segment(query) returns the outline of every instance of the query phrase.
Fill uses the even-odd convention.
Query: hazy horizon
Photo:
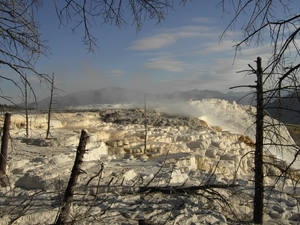
[[[165,20],[157,25],[154,20],[144,21],[142,30],[136,33],[136,28],[130,22],[120,28],[110,24],[104,24],[100,17],[89,30],[98,40],[97,44],[100,49],[95,49],[95,53],[89,53],[82,41],[83,30],[80,26],[75,33],[71,31],[77,23],[73,22],[64,26],[59,24],[53,1],[44,1],[43,6],[35,15],[36,20],[40,25],[40,31],[41,39],[50,47],[51,53],[48,57],[42,55],[36,65],[37,70],[44,74],[55,75],[55,83],[57,88],[63,90],[63,95],[85,90],[95,90],[111,86],[118,86],[124,88],[140,90],[151,93],[170,93],[176,91],[186,91],[194,89],[216,90],[225,93],[229,91],[229,87],[240,85],[253,85],[255,81],[255,76],[247,76],[243,73],[236,72],[248,69],[248,64],[255,64],[256,57],[261,56],[264,65],[270,57],[272,49],[266,37],[264,45],[257,45],[243,46],[239,51],[235,51],[234,45],[244,38],[240,28],[244,22],[243,18],[247,20],[246,15],[241,15],[235,26],[230,28],[221,39],[221,35],[235,15],[232,4],[228,3],[226,13],[214,1],[204,0],[192,2],[188,1],[184,6],[174,2],[174,10],[169,10]],[[1,88],[2,96],[8,96],[17,102],[21,101],[22,93],[17,87],[2,79]],[[39,101],[49,95],[49,88],[43,84],[33,75],[27,74],[29,80]],[[2,72],[13,78],[22,87],[17,75],[4,66]],[[124,9],[124,14],[126,18],[130,17],[129,9]],[[300,7],[295,3],[292,10],[296,10]],[[279,7],[273,10],[278,10],[278,15],[281,15],[281,8]],[[236,89],[237,93],[246,89]]]

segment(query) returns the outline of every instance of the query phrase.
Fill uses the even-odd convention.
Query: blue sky
[[[73,24],[59,27],[59,23],[52,1],[45,1],[36,18],[41,26],[41,37],[51,49],[51,54],[47,57],[41,57],[37,64],[37,69],[41,72],[49,74],[55,73],[56,86],[64,91],[63,95],[83,90],[94,90],[110,86],[116,86],[144,91],[150,93],[169,93],[175,91],[185,91],[195,89],[207,89],[228,92],[230,87],[243,84],[254,84],[255,76],[246,76],[242,73],[236,72],[247,69],[249,63],[255,65],[254,61],[258,55],[266,59],[270,56],[271,48],[268,43],[258,47],[245,47],[235,55],[234,42],[242,39],[242,34],[239,29],[241,24],[245,22],[241,18],[234,27],[229,29],[220,41],[221,34],[234,16],[234,12],[223,13],[222,8],[216,6],[219,1],[206,0],[196,1],[188,1],[185,6],[181,5],[175,0],[174,5],[175,11],[169,10],[169,14],[164,21],[157,25],[152,21],[145,21],[142,30],[136,33],[136,27],[130,23],[120,28],[110,24],[102,24],[102,20],[96,21],[91,31],[98,39],[97,44],[100,50],[96,49],[94,54],[88,52],[86,48],[82,43],[83,30],[80,28],[76,30],[76,34],[72,33],[71,28]],[[48,95],[48,91],[45,86],[34,83],[35,78],[31,77],[37,95],[40,100]],[[21,94],[12,88],[6,90],[3,86],[2,91],[15,98]],[[296,4],[299,10],[300,6]]]

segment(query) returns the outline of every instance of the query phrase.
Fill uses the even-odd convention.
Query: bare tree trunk
[[[263,122],[264,118],[263,111],[264,111],[263,98],[263,84],[262,79],[263,73],[261,65],[261,59],[259,56],[257,59],[257,68],[256,72],[257,76],[257,101],[256,124],[256,143],[255,148],[256,146],[255,153],[255,185],[254,204],[253,219],[255,224],[263,224],[263,199],[264,195],[263,172],[263,132],[264,126]]]
[[[144,100],[144,111],[145,119],[144,124],[145,132],[144,147],[144,154],[146,154],[147,142],[147,121],[148,123],[147,118],[147,110],[146,99],[146,95],[145,93]]]
[[[63,203],[63,205],[60,211],[60,213],[57,220],[55,224],[58,225],[62,225],[67,224],[68,219],[69,217],[71,204],[72,202],[74,193],[78,178],[80,174],[81,168],[80,170],[81,165],[83,162],[83,157],[86,150],[85,149],[88,139],[88,135],[86,131],[82,130],[79,144],[77,148],[76,156],[69,181],[65,193]]]
[[[5,117],[3,131],[1,146],[0,166],[0,173],[1,185],[3,186],[7,186],[8,184],[7,180],[6,179],[6,174],[7,156],[9,154],[7,154],[9,139],[9,132],[11,120],[11,114],[6,112]]]
[[[48,139],[50,134],[51,118],[52,105],[53,101],[54,85],[54,74],[53,72],[51,81],[50,94],[49,103],[47,117],[47,124],[46,139]]]
[[[29,135],[29,126],[28,111],[28,96],[27,81],[27,76],[25,75],[24,85],[25,87],[24,86],[25,91],[24,95],[25,111],[25,117],[26,121],[25,123],[26,135],[26,139],[28,139]]]

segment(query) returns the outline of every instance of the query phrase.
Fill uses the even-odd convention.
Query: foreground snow
[[[255,134],[253,113],[256,111],[248,106],[242,106],[222,100],[212,99],[211,100],[163,103],[149,103],[148,107],[161,111],[181,115],[189,115],[203,120],[197,128],[185,126],[154,126],[148,125],[146,153],[144,155],[144,125],[140,124],[105,123],[93,105],[92,111],[73,112],[56,114],[52,122],[52,140],[45,140],[46,114],[32,115],[29,140],[24,139],[25,131],[22,127],[24,120],[23,115],[13,115],[11,134],[12,140],[7,171],[10,181],[10,188],[0,188],[0,224],[7,224],[15,219],[14,224],[51,224],[55,221],[72,168],[81,129],[86,129],[91,136],[84,159],[83,172],[78,183],[72,209],[72,219],[79,224],[137,224],[146,221],[155,224],[239,224],[252,218],[253,179],[253,142]],[[265,217],[266,224],[299,224],[299,202],[300,186],[295,180],[299,179],[299,160],[293,165],[293,172],[290,178],[283,177],[276,179],[281,173],[279,169],[270,164],[282,164],[292,162],[295,153],[294,144],[285,128],[277,126],[282,138],[278,140],[288,146],[283,149],[276,149],[271,146],[265,148],[265,161],[270,163],[265,169],[266,178]],[[171,187],[168,193],[146,191],[141,193],[141,187]],[[97,106],[101,108],[133,108],[132,104],[123,105]],[[204,187],[197,190],[187,190],[183,193],[174,187]],[[217,185],[228,188],[212,188],[208,185]],[[271,133],[267,133],[268,138],[273,137]]]

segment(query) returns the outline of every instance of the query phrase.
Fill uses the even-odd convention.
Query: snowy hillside
[[[143,105],[137,104],[99,105],[87,106],[83,109],[70,109],[70,112],[58,113],[52,117],[51,140],[45,140],[46,114],[31,114],[30,139],[25,140],[24,115],[13,114],[12,119],[11,132],[12,142],[10,146],[7,173],[11,187],[0,187],[0,224],[50,224],[54,222],[60,208],[63,196],[72,168],[81,129],[86,129],[90,136],[83,164],[83,172],[78,183],[72,207],[71,218],[75,224],[239,224],[252,219],[253,180],[253,156],[255,135],[254,118],[255,108],[248,106],[242,106],[218,99],[196,101],[148,102],[146,117]],[[300,193],[300,186],[296,181],[299,177],[299,158],[291,168],[291,177],[278,177],[282,171],[294,158],[296,148],[285,127],[276,125],[266,133],[266,139],[286,147],[278,149],[273,146],[266,146],[264,159],[267,163],[265,167],[266,205],[264,218],[267,224],[297,224],[300,218],[298,197]],[[280,132],[280,138],[274,136],[274,131]],[[146,118],[147,135],[145,140],[145,118]],[[266,119],[266,123],[275,122],[270,119]]]

